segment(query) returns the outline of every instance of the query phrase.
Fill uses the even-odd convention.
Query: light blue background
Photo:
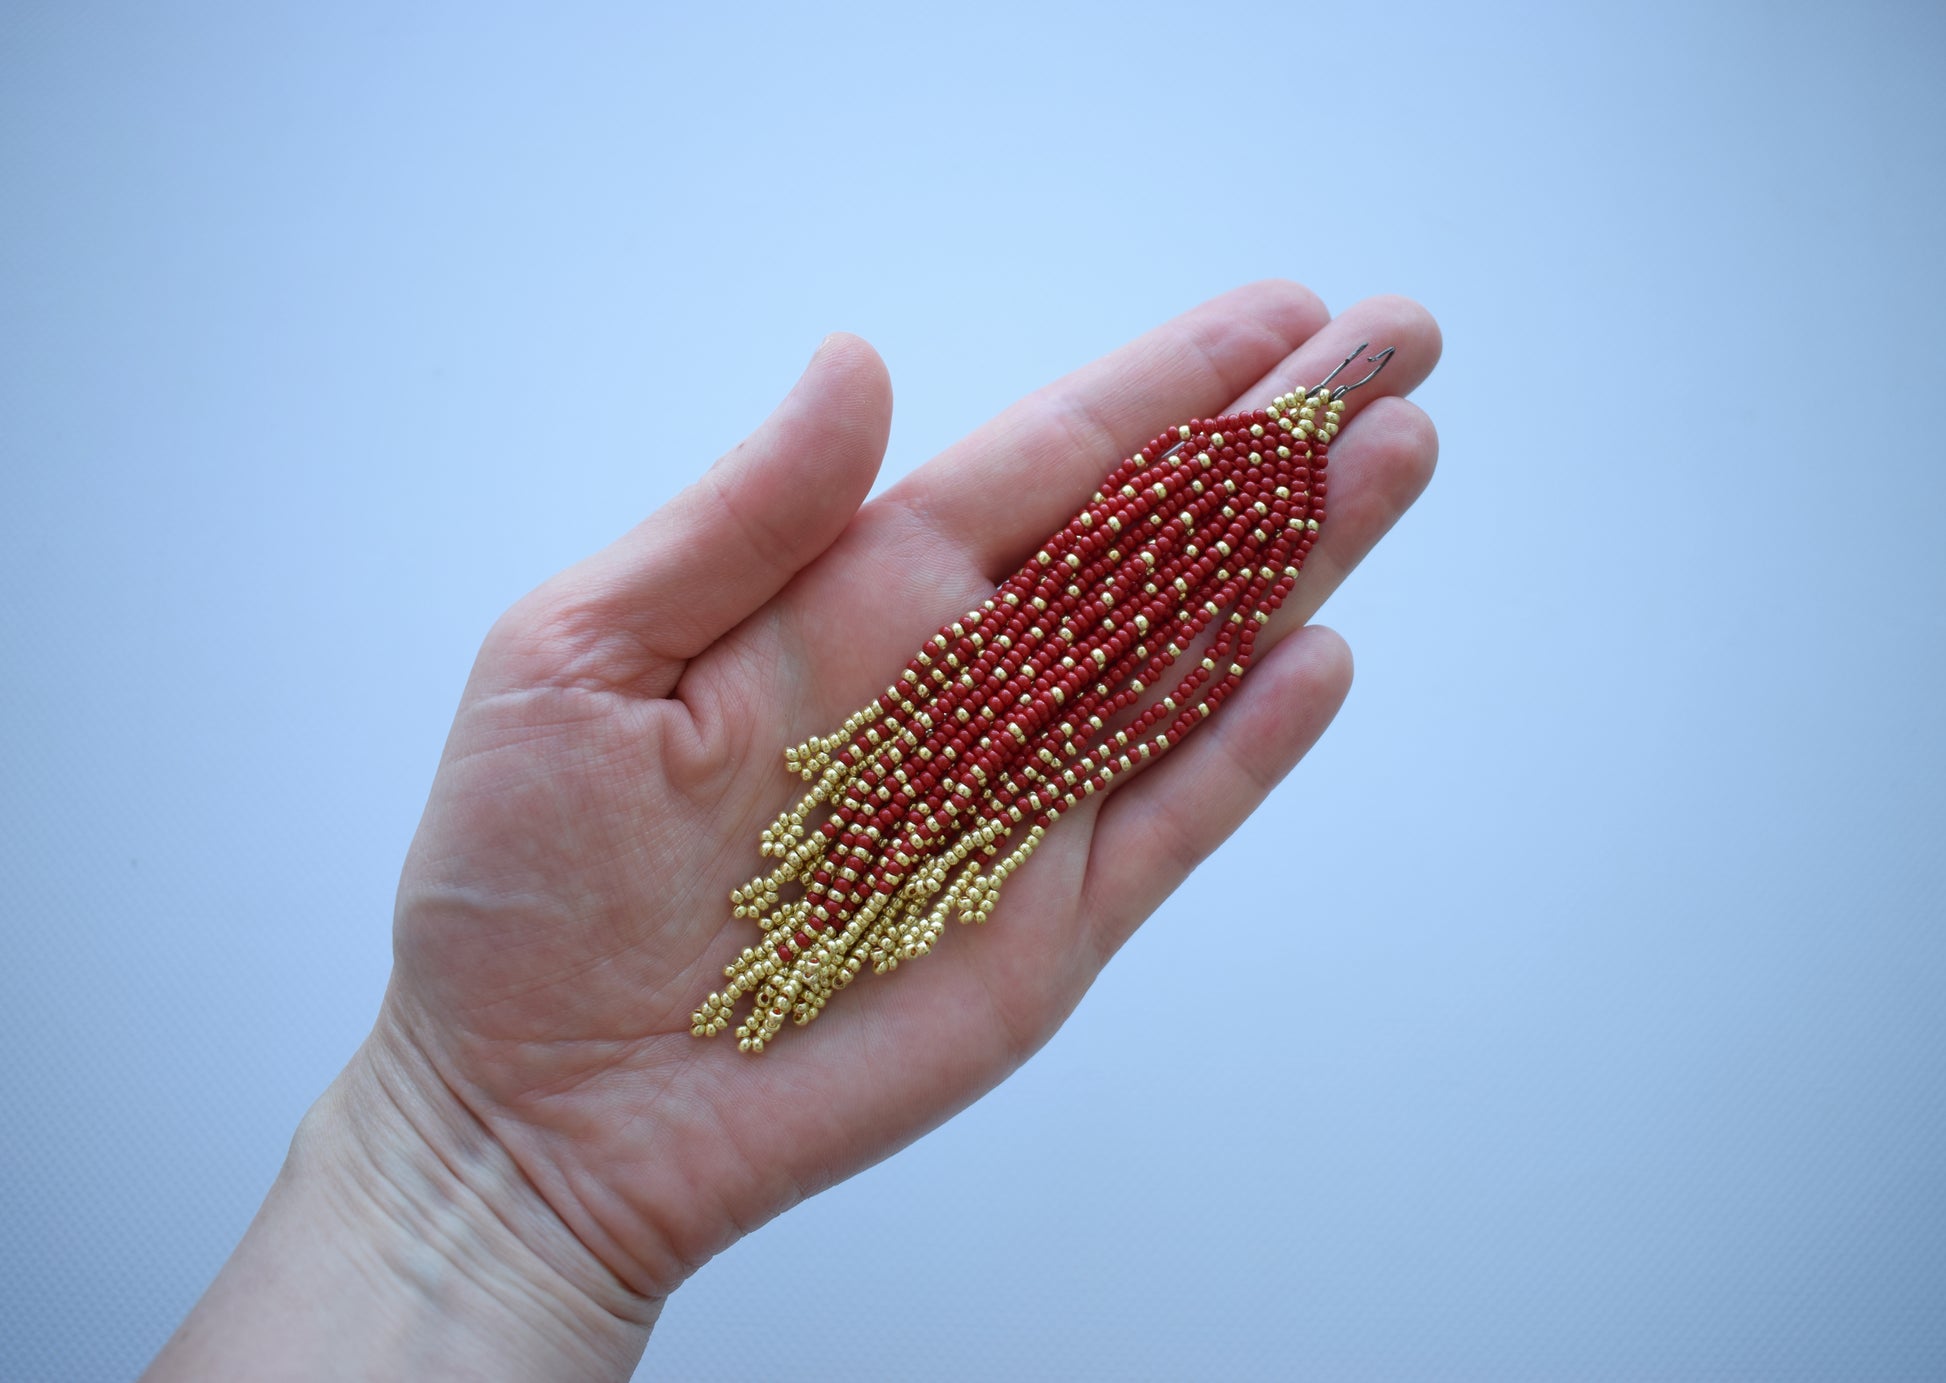
[[[1336,308],[1377,290],[1417,295],[1443,320],[1448,356],[1421,396],[1444,440],[1434,488],[1326,612],[1360,659],[1353,698],[1319,751],[1115,962],[1069,1026],[1014,1081],[917,1147],[760,1231],[677,1295],[649,1347],[645,1377],[794,1378],[1911,1379],[1946,1377],[1946,813],[1943,409],[1946,15],[1937,4],[1510,7],[1392,3],[1357,6],[713,8],[13,4],[0,19],[0,1331],[3,1378],[125,1378],[156,1349],[241,1234],[300,1116],[367,1029],[386,974],[392,888],[465,672],[489,620],[520,593],[647,513],[762,417],[827,330],[860,331],[887,356],[899,398],[886,477],[901,474],[1017,396],[1211,294],[1264,274],[1306,279]],[[749,1279],[815,1281],[826,1305],[749,1329]]]

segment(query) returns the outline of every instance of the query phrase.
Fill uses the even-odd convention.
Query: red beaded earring
[[[760,853],[780,860],[771,872],[731,892],[735,915],[758,923],[764,937],[725,967],[727,982],[693,1013],[692,1033],[709,1037],[729,1026],[742,996],[753,995],[751,1015],[735,1028],[741,1050],[760,1053],[788,1018],[803,1026],[868,963],[881,974],[932,949],[949,919],[982,923],[993,913],[1000,890],[1064,811],[1175,744],[1231,694],[1252,662],[1255,637],[1290,591],[1325,519],[1327,452],[1340,427],[1344,396],[1381,372],[1395,348],[1367,357],[1374,369],[1352,385],[1330,384],[1366,347],[1362,345],[1315,387],[1282,395],[1260,410],[1192,421],[1157,435],[1117,467],[1082,510],[989,599],[932,637],[878,700],[850,716],[837,731],[785,750],[786,767],[815,786],[762,833]],[[1216,631],[1199,662],[1165,695],[1134,711],[1152,684],[1215,623]]]

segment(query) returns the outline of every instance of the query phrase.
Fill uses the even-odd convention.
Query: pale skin
[[[627,1379],[665,1298],[710,1257],[783,1210],[906,1145],[996,1085],[1049,1037],[1138,924],[1241,822],[1322,733],[1350,688],[1350,655],[1337,634],[1306,622],[1426,485],[1437,453],[1431,423],[1404,397],[1436,364],[1441,338],[1425,310],[1399,297],[1363,301],[1335,319],[1302,287],[1265,281],[1216,298],[1017,404],[868,504],[892,415],[890,385],[879,357],[855,336],[828,338],[789,397],[755,433],[631,533],[518,602],[489,632],[466,689],[398,892],[394,973],[372,1034],[301,1125],[279,1180],[227,1266],[150,1368],[149,1379]],[[781,748],[832,728],[882,689],[926,636],[978,603],[1086,500],[1103,473],[1161,427],[1315,383],[1362,340],[1398,348],[1388,369],[1359,393],[1333,453],[1330,518],[1294,592],[1258,642],[1259,660],[1230,702],[1172,752],[1062,817],[984,927],[952,929],[927,958],[852,985],[807,1029],[789,1028],[759,1057],[690,1034],[692,1012],[754,930],[729,914],[728,891],[763,870],[756,836],[803,788],[781,770]]]

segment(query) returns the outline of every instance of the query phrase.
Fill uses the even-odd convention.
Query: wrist
[[[214,1286],[159,1358],[152,1377],[414,1377],[627,1379],[638,1360],[661,1304],[628,1291],[561,1223],[507,1153],[383,1018],[378,1028],[304,1119],[265,1205]]]
[[[629,1290],[563,1224],[505,1149],[450,1090],[418,1049],[381,1019],[379,1027],[301,1126],[291,1159],[336,1204],[348,1234],[383,1265],[386,1273],[445,1311],[478,1313],[467,1329],[503,1336],[494,1352],[513,1344],[556,1352],[561,1360],[619,1361],[623,1378],[634,1366],[661,1305]]]

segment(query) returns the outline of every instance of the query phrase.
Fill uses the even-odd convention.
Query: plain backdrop
[[[1336,309],[1380,290],[1418,296],[1444,323],[1447,358],[1419,396],[1443,434],[1433,488],[1324,613],[1356,650],[1358,685],[1322,747],[1116,959],[1065,1030],[1011,1082],[936,1134],[740,1243],[670,1301],[641,1376],[675,1379],[1903,1380],[1946,1377],[1946,641],[1941,317],[1946,313],[1946,13],[1937,4],[789,7],[18,4],[0,17],[0,1378],[125,1379],[151,1355],[220,1265],[276,1171],[295,1123],[369,1027],[387,973],[392,892],[464,674],[496,612],[658,505],[765,416],[828,330],[861,332],[887,357],[898,395],[887,480],[1037,386],[1212,294],[1263,275],[1306,280]]]

